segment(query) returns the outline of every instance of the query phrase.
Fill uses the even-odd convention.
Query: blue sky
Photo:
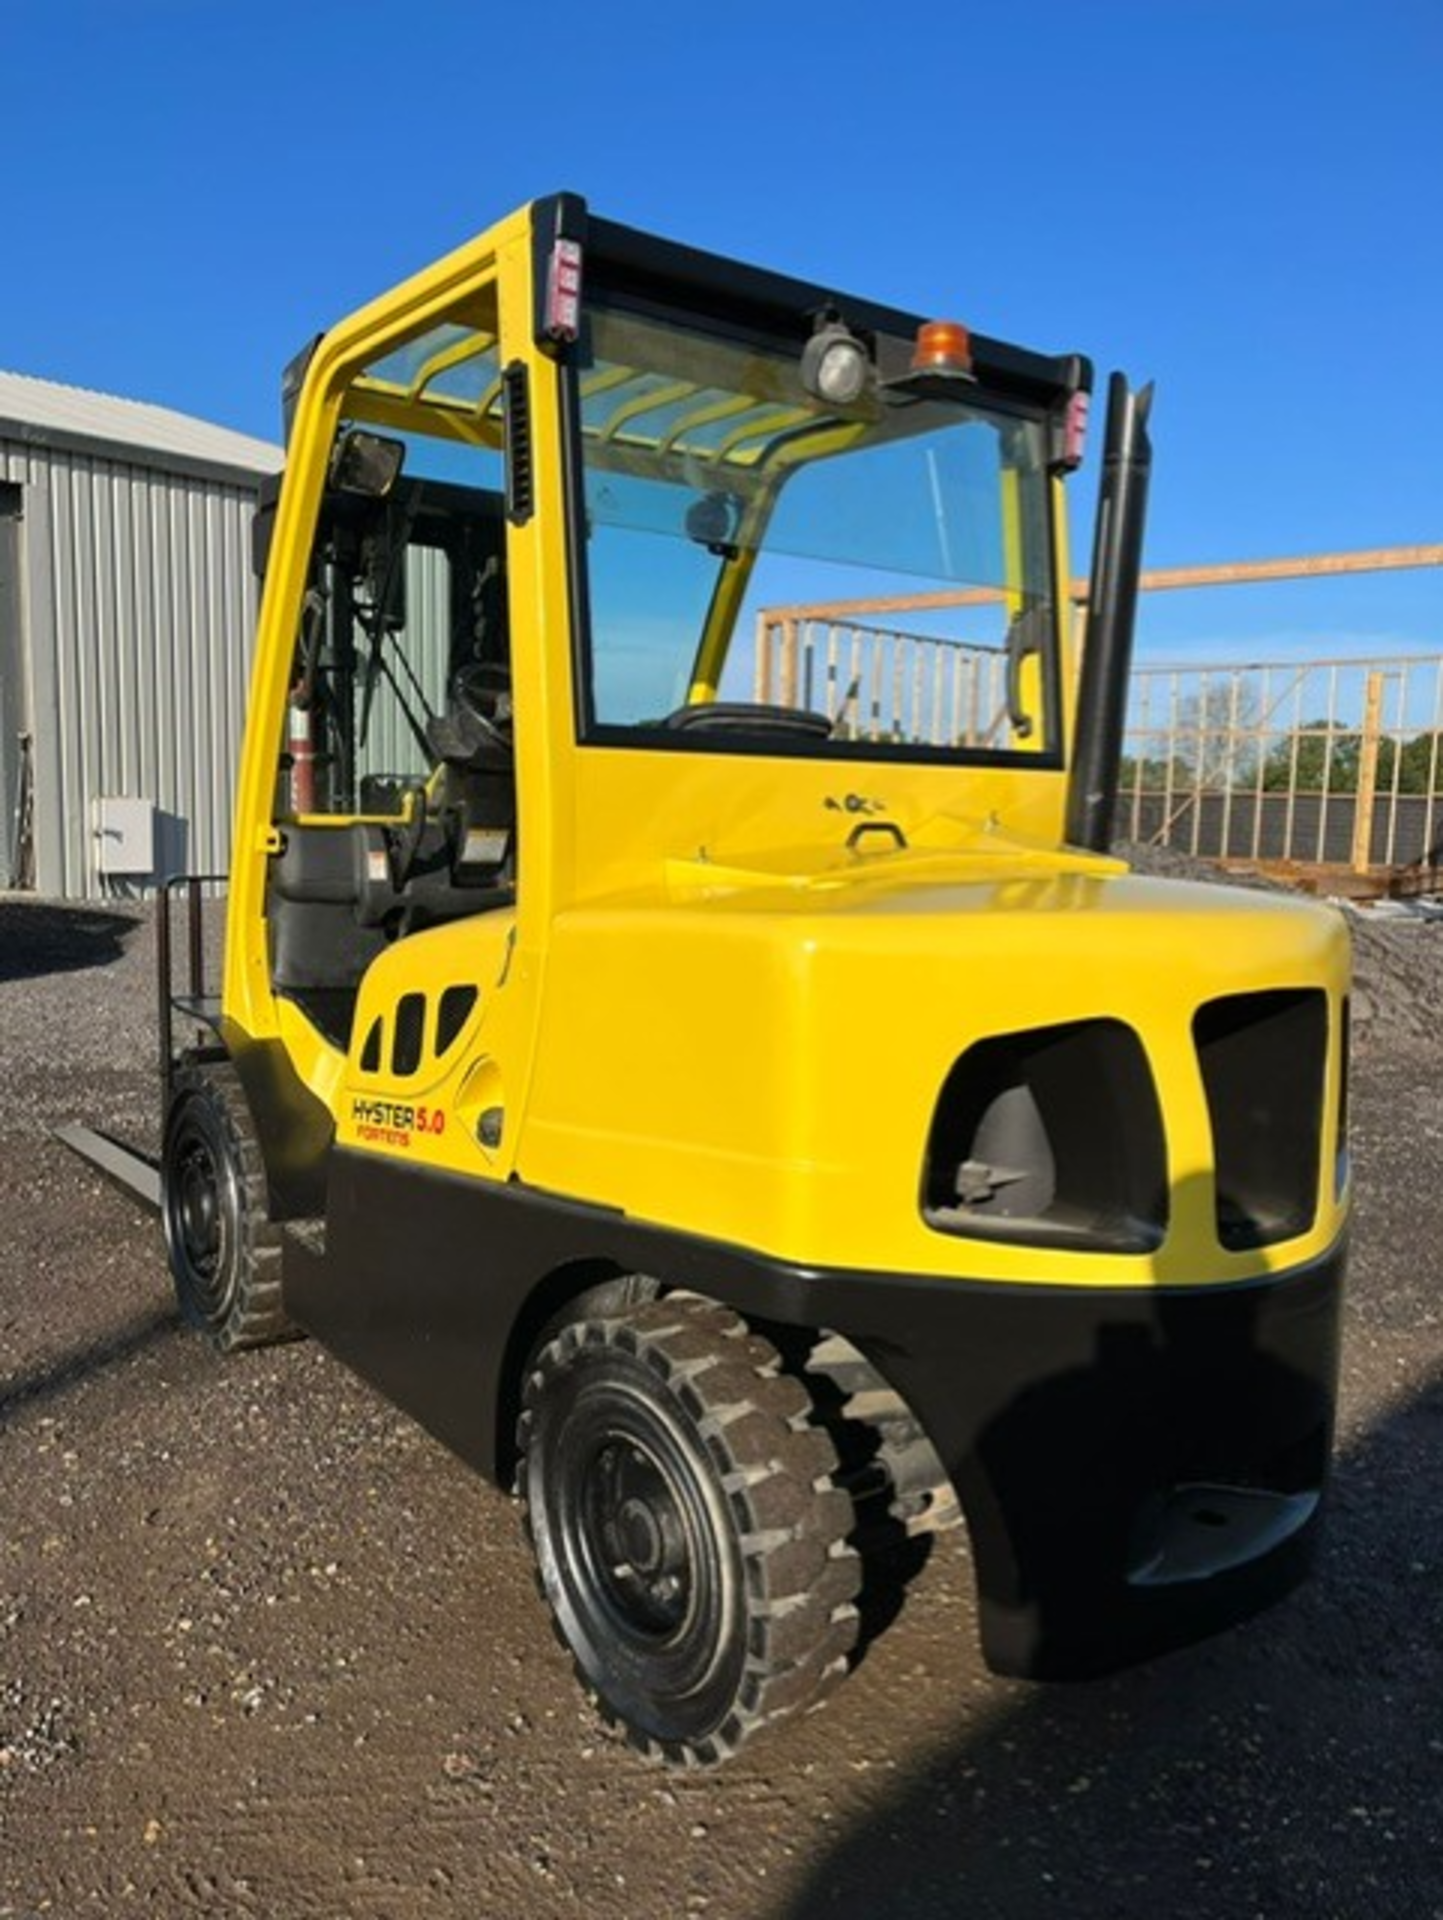
[[[311,334],[522,200],[564,185],[614,218],[1049,349],[1076,350],[1158,384],[1149,562],[1168,565],[1443,541],[1443,252],[1443,0],[1093,0],[922,7],[574,3],[507,9],[484,0],[349,0],[0,0],[0,87],[7,153],[0,367],[155,401],[273,438],[280,367]],[[1158,596],[1143,613],[1146,650],[1169,657],[1443,648],[1443,573],[1433,571],[1295,587]],[[1079,485],[1076,560],[1086,563],[1091,485]]]

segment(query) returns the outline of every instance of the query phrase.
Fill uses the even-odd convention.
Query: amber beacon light
[[[912,360],[912,371],[917,372],[935,372],[971,375],[973,371],[970,334],[965,326],[956,321],[936,320],[922,324],[918,329]]]

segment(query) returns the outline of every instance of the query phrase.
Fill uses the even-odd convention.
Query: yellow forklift
[[[545,1594],[586,1687],[641,1750],[682,1765],[721,1761],[757,1728],[815,1702],[853,1658],[872,1507],[908,1533],[966,1518],[989,1664],[1032,1677],[1092,1676],[1231,1624],[1293,1586],[1313,1550],[1330,1451],[1348,1191],[1344,1089],[1349,955],[1335,914],[1288,898],[1136,877],[1108,853],[1150,457],[1146,395],[1111,380],[1087,636],[1074,658],[1063,491],[1081,456],[1091,367],[628,230],[565,194],[532,203],[324,335],[286,374],[287,470],[256,519],[264,594],[235,817],[222,994],[161,992],[166,1115],[158,1197],[181,1308],[224,1351],[309,1332],[477,1468],[519,1491]],[[891,597],[938,609],[928,637],[835,615]],[[756,649],[829,607],[832,629],[766,676]],[[195,1045],[173,1045],[175,1007],[203,1022]]]

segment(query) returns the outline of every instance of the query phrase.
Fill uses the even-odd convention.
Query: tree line
[[[1123,756],[1120,783],[1123,791],[1175,790],[1179,788],[1265,792],[1356,793],[1362,772],[1365,741],[1361,729],[1324,718],[1306,721],[1268,745],[1258,737],[1255,699],[1234,689],[1223,703],[1220,689],[1187,705],[1171,730],[1173,743],[1170,756]],[[1429,729],[1401,741],[1393,734],[1381,734],[1376,741],[1375,786],[1378,791],[1422,796],[1443,789],[1443,734]]]

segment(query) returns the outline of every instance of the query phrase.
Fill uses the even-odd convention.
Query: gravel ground
[[[150,922],[142,910],[64,908],[0,897],[0,1916],[263,1915],[268,1920],[586,1915],[595,1920],[813,1920],[817,1916],[1192,1916],[1234,1920],[1443,1920],[1443,1327],[1434,1254],[1443,1226],[1443,1131],[1438,1096],[1443,924],[1360,922],[1354,1133],[1359,1189],[1333,1529],[1317,1579],[1249,1628],[1109,1681],[1049,1691],[992,1678],[979,1665],[965,1551],[951,1535],[914,1580],[901,1614],[825,1711],[783,1728],[717,1775],[664,1776],[599,1735],[536,1600],[514,1510],[311,1344],[220,1361],[176,1324],[155,1224],[52,1141],[49,1128],[75,1116],[136,1136],[155,1132]]]

